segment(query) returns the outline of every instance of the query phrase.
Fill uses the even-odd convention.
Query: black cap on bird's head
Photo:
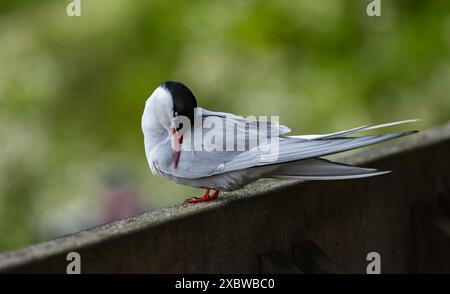
[[[189,88],[180,82],[171,81],[167,81],[160,86],[169,91],[172,97],[173,103],[173,116],[175,117],[179,116],[183,116],[187,117],[190,121],[192,127],[194,125],[194,121],[195,109],[197,106],[196,98]]]
[[[173,122],[178,118],[185,118],[189,119],[191,127],[194,126],[194,122],[195,110],[197,108],[197,104],[196,99],[194,95],[187,86],[179,82],[171,81],[167,81],[159,87],[163,88],[169,92],[172,99],[173,109],[172,108]],[[172,135],[173,147],[174,151],[172,160],[175,168],[177,168],[181,153],[181,146],[183,142],[183,134],[184,132],[180,130],[184,127],[182,122],[177,123],[171,127]]]

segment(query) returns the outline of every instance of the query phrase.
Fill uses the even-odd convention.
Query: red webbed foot
[[[211,196],[209,195],[210,189],[211,188],[206,188],[204,196],[200,197],[196,197],[192,198],[186,200],[185,203],[192,204],[198,203],[205,202],[212,200],[217,199],[219,195],[219,191],[215,191]]]

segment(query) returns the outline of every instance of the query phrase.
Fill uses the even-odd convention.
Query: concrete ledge
[[[422,202],[437,206],[437,195],[450,191],[450,124],[433,129],[343,158],[344,162],[391,170],[391,174],[372,178],[347,181],[305,182],[282,180],[261,180],[239,191],[224,194],[219,200],[204,204],[174,206],[153,211],[127,219],[0,255],[0,272],[65,272],[67,264],[66,253],[73,251],[79,252],[82,259],[82,273],[112,272],[117,273],[252,273],[260,272],[259,259],[262,253],[276,250],[292,260],[294,245],[306,241],[311,241],[327,253],[340,269],[346,272],[365,272],[367,252],[378,251],[382,258],[382,272],[416,272],[418,267],[415,249],[414,229],[411,208],[415,203]]]

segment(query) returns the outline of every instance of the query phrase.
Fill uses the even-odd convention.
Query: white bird
[[[268,129],[258,128],[261,123],[224,112],[213,112],[198,107],[194,94],[183,83],[168,81],[158,87],[146,101],[142,122],[146,156],[152,172],[180,184],[206,189],[204,196],[188,199],[187,203],[196,203],[216,199],[221,191],[232,191],[260,178],[289,178],[313,180],[331,180],[361,178],[384,174],[389,172],[332,162],[319,157],[366,146],[415,133],[417,131],[354,137],[346,137],[347,135],[368,130],[417,121],[409,120],[370,126],[363,126],[349,130],[321,135],[286,136],[290,129],[277,123],[267,122]],[[231,140],[232,150],[209,149],[205,148],[205,137],[213,128],[204,123],[208,120],[214,120],[215,139],[210,142],[221,148]],[[275,157],[269,157],[273,141],[277,144]],[[239,138],[244,138],[246,148],[237,149]],[[249,139],[259,137],[267,140],[258,140],[256,145],[250,146]],[[200,135],[200,144],[194,139]],[[220,128],[216,128],[218,123],[224,124]],[[220,139],[226,140],[221,146]],[[215,192],[209,195],[212,188]]]

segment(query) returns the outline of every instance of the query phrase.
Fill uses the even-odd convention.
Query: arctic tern
[[[359,132],[406,123],[414,122],[418,120],[408,120],[378,125],[364,126],[340,132],[318,135],[288,136],[289,128],[275,122],[265,122],[266,129],[260,127],[264,122],[243,118],[229,113],[208,111],[197,106],[196,98],[189,88],[180,82],[168,81],[159,86],[146,101],[142,119],[142,128],[144,136],[145,152],[151,172],[180,184],[206,189],[204,196],[187,199],[187,203],[197,203],[216,199],[221,191],[233,191],[260,178],[288,178],[312,180],[333,180],[369,177],[384,174],[390,172],[367,168],[362,168],[330,161],[320,157],[370,145],[415,133],[417,131],[411,131],[378,135],[348,136]],[[205,148],[207,134],[212,131],[212,127],[204,123],[208,120],[214,120],[214,146],[223,147],[222,138],[233,149],[229,150]],[[272,145],[276,147],[276,156],[269,156]],[[252,138],[260,138],[252,147],[248,141]],[[245,140],[244,148],[238,148],[240,138]],[[222,123],[220,129],[215,125]],[[211,196],[210,189],[215,191]]]

